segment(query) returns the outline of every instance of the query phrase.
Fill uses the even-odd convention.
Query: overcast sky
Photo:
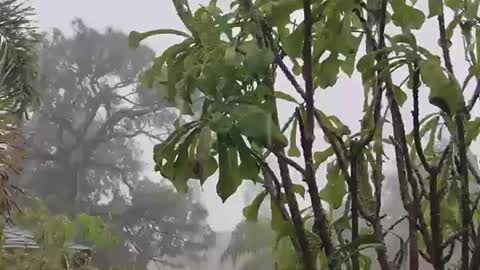
[[[36,9],[38,22],[42,30],[49,30],[53,27],[59,28],[65,32],[70,33],[70,23],[76,17],[81,17],[88,26],[101,30],[109,26],[122,30],[127,33],[133,30],[144,31],[159,28],[183,28],[170,1],[166,0],[138,0],[132,1],[120,0],[30,0]],[[334,89],[320,90],[316,92],[316,105],[329,114],[336,114],[345,124],[349,125],[354,133],[358,130],[359,125],[358,121],[361,114],[361,102],[359,102],[363,97],[363,90],[361,81],[358,77],[350,78],[342,77]],[[209,222],[215,230],[231,230],[233,226],[241,220],[241,210],[243,206],[243,198],[240,193],[229,199],[226,204],[222,204],[215,194],[215,185],[216,179],[210,179],[204,187],[203,199],[210,213]],[[425,47],[432,48],[435,53],[440,53],[437,44],[437,23],[435,19],[429,19],[426,23],[427,27],[416,36]],[[164,49],[175,42],[176,38],[163,36],[148,39],[146,43],[159,53]],[[452,56],[454,63],[464,63],[464,58],[462,44],[458,38],[452,47]],[[151,166],[152,146],[145,141],[144,145],[145,153],[145,160],[149,162],[149,170],[154,170]],[[281,78],[277,85],[278,90],[284,91],[295,95],[286,80]],[[282,120],[288,118],[292,111],[292,107],[282,103],[280,112]],[[458,78],[463,78],[466,73],[466,64],[460,64],[455,67]],[[405,120],[408,128],[411,122],[408,118],[410,108],[405,108]],[[429,104],[424,104],[422,115],[433,109]],[[197,4],[202,1],[197,0],[188,2]],[[473,114],[478,115],[478,105]],[[219,2],[231,2],[226,0],[219,0]],[[323,178],[319,177],[319,181],[323,183]],[[159,175],[153,176],[159,179]],[[324,176],[321,172],[319,176]]]

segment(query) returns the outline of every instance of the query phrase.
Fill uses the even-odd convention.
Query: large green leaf
[[[338,165],[335,163],[329,163],[327,166],[327,183],[325,187],[320,191],[320,195],[321,199],[329,203],[334,209],[338,209],[342,204],[346,191],[345,180],[339,169]]]
[[[451,116],[460,111],[464,105],[463,96],[459,85],[456,80],[448,78],[444,73],[439,58],[435,57],[420,61],[419,64],[421,74],[423,82],[430,88],[430,92],[429,99],[432,104],[438,107]]]
[[[241,135],[236,130],[232,130],[230,134],[231,138],[232,138],[233,142],[237,149],[240,157],[241,162],[239,167],[241,179],[249,179],[256,182],[259,176],[258,176],[260,172],[260,168],[255,157],[252,154],[250,149],[249,149]]]
[[[227,144],[227,139],[226,135],[221,133],[217,133],[218,146],[219,172],[219,179],[217,185],[217,193],[224,203],[237,189],[242,181],[240,174],[238,162],[238,157],[236,148],[232,147]]]
[[[429,17],[431,17],[439,15],[443,13],[443,1],[441,0],[429,0],[428,5],[429,3]]]
[[[232,115],[236,119],[237,125],[242,134],[260,145],[273,150],[277,150],[288,146],[288,140],[282,133],[280,129],[273,121],[271,114],[254,105],[242,105],[244,104],[236,106],[233,110]]]
[[[322,88],[327,88],[331,86],[335,85],[337,80],[339,71],[342,61],[337,58],[337,54],[332,53],[329,57],[319,64],[315,64],[315,82]]]
[[[405,0],[394,0],[391,2],[394,12],[392,18],[394,24],[401,27],[405,29],[420,29],[425,21],[425,16],[422,11],[415,8],[406,4]]]

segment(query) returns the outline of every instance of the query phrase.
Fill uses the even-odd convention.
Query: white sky
[[[102,30],[109,26],[122,30],[127,33],[133,30],[144,31],[159,28],[182,28],[172,4],[170,0],[138,0],[134,1],[120,0],[30,0],[37,12],[39,25],[43,31],[56,27],[70,34],[70,22],[76,17],[81,17],[88,26]],[[361,100],[363,96],[363,88],[359,77],[349,78],[342,77],[334,89],[318,90],[316,94],[316,105],[328,114],[336,114],[354,133],[358,131],[361,112]],[[231,230],[233,226],[241,220],[241,211],[243,203],[242,195],[238,194],[229,199],[226,204],[222,204],[215,194],[216,179],[209,179],[204,188],[203,199],[210,213],[209,222],[216,231]],[[433,52],[438,54],[440,52],[436,43],[438,36],[436,19],[427,19],[426,28],[416,36],[424,47],[433,48]],[[458,38],[452,47],[452,57],[454,64],[459,63],[455,71],[458,78],[463,78],[466,73],[462,43]],[[146,43],[159,53],[177,40],[172,37],[163,36],[149,39]],[[295,95],[290,85],[281,77],[277,86],[279,90]],[[291,113],[293,108],[285,103],[280,105],[280,117],[285,120]],[[145,158],[151,165],[152,147],[149,142],[144,142]],[[409,118],[410,103],[408,101],[404,109],[404,117],[408,130],[411,122]],[[422,116],[432,110],[432,106],[427,103],[422,108]],[[324,184],[324,175],[320,169],[319,182]],[[473,112],[474,116],[479,114],[479,104]],[[220,3],[230,2],[230,0],[219,0]],[[199,3],[199,0],[190,1],[190,3]],[[324,148],[318,143],[318,150]],[[419,1],[424,6],[426,1]],[[152,172],[154,167],[149,167]],[[467,99],[471,98],[469,93]],[[155,175],[157,179],[161,176]],[[424,97],[427,91],[423,92]],[[447,22],[451,20],[447,17]],[[319,132],[317,136],[322,136]]]

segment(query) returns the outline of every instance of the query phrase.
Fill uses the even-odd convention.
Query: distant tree
[[[91,201],[97,201],[108,192],[121,190],[120,186],[132,187],[132,183],[136,180],[140,165],[136,160],[136,151],[131,139],[142,134],[160,139],[149,126],[168,128],[173,125],[174,115],[167,111],[168,104],[157,97],[155,91],[137,89],[136,78],[139,72],[154,55],[153,51],[145,47],[137,51],[129,50],[126,35],[110,28],[103,34],[89,28],[79,19],[73,22],[74,37],[66,37],[58,30],[54,30],[51,36],[45,36],[41,53],[41,66],[45,83],[40,110],[26,128],[29,146],[32,150],[30,155],[32,170],[30,174],[25,174],[22,180],[23,184],[45,199],[51,199],[53,194],[55,201],[50,206],[59,206],[58,212],[68,210],[72,213],[78,210],[86,209]]]
[[[272,244],[274,240],[274,234],[270,227],[269,220],[262,220],[257,222],[252,222],[244,221],[238,224],[232,233],[232,237],[226,249],[222,254],[221,258],[221,262],[224,266],[229,259],[235,267],[237,265],[239,270],[260,269],[274,269],[274,262]]]
[[[171,260],[177,256],[182,255],[190,260],[198,261],[203,259],[204,251],[214,242],[214,235],[206,221],[208,214],[204,207],[189,196],[185,197],[177,194],[171,189],[147,180],[139,182],[132,194],[131,204],[125,205],[125,200],[114,198],[110,204],[105,207],[110,213],[112,222],[124,240],[124,244],[121,249],[114,252],[111,256],[116,256],[115,260],[118,265],[129,265],[129,256],[122,258],[116,254],[135,254],[134,269],[146,269],[149,262],[176,267],[183,266]]]
[[[174,128],[176,115],[154,90],[140,89],[136,83],[136,76],[154,56],[153,51],[145,47],[138,51],[129,50],[127,36],[109,28],[104,34],[87,27],[80,19],[73,22],[74,33],[72,37],[66,37],[57,29],[50,35],[45,34],[41,55],[42,74],[45,84],[42,107],[25,128],[30,152],[29,170],[24,171],[19,182],[32,194],[46,200],[49,208],[53,213],[76,215],[84,211],[103,217],[105,221],[112,225],[120,237],[121,245],[113,251],[99,249],[95,261],[106,270],[113,266],[133,265],[138,269],[146,269],[147,264],[153,260],[169,263],[164,257],[172,257],[184,255],[197,256],[209,243],[210,229],[206,222],[207,211],[189,197],[183,198],[164,186],[145,180],[140,182],[142,165],[139,159],[139,145],[134,139],[138,136],[146,136],[156,141],[161,140]]]

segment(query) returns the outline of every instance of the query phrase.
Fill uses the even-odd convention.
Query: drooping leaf
[[[273,121],[271,115],[260,108],[252,105],[242,105],[235,106],[232,113],[237,122],[237,126],[243,135],[254,141],[260,145],[270,149],[280,149],[288,146],[288,141],[282,133],[280,129]]]
[[[279,243],[282,239],[283,238],[293,234],[293,225],[289,222],[285,220],[284,219],[281,213],[281,211],[276,203],[272,200],[271,203],[271,214],[272,216],[271,221],[271,225],[272,229],[276,232],[276,238],[274,246],[275,250],[277,248]]]
[[[224,203],[235,192],[242,181],[239,170],[238,161],[237,151],[235,148],[228,145],[226,135],[221,133],[217,133],[218,148],[219,160],[219,179],[217,185],[217,193]]]
[[[301,153],[297,145],[297,118],[295,118],[292,123],[291,131],[290,136],[290,146],[288,150],[287,154],[292,157],[298,157],[302,154]]]
[[[399,106],[403,106],[403,105],[407,99],[407,96],[405,92],[399,87],[395,85],[393,87],[393,91],[395,99],[399,105]]]
[[[315,82],[322,88],[327,88],[334,85],[336,83],[338,76],[340,66],[343,62],[338,59],[336,54],[330,54],[330,56],[322,62],[316,65],[315,66]]]
[[[305,187],[303,185],[297,184],[293,184],[293,186],[292,187],[294,192],[301,195],[302,198],[305,198]]]
[[[247,221],[250,222],[257,222],[259,209],[261,205],[268,193],[267,191],[263,191],[259,194],[258,194],[251,204],[243,209],[243,214]]]
[[[130,49],[131,48],[137,48],[142,40],[154,35],[158,35],[167,34],[181,36],[187,38],[191,38],[189,37],[191,36],[184,32],[178,30],[170,29],[156,29],[158,30],[154,30],[142,33],[135,31],[130,32],[128,41]]]
[[[244,140],[240,134],[235,130],[230,133],[230,135],[238,151],[240,158],[241,162],[239,167],[241,179],[249,179],[255,182],[258,178],[260,172],[260,168],[254,156],[252,156],[251,151],[246,144]]]
[[[443,72],[439,58],[429,58],[429,59],[420,61],[419,64],[421,76],[423,81],[430,89],[429,99],[432,104],[438,107],[451,116],[461,110],[464,103],[462,93],[459,85],[456,80],[448,78]]]
[[[334,154],[334,151],[332,147],[331,147],[319,152],[315,152],[313,158],[314,156],[314,166],[317,170],[318,168],[318,167],[330,157]]]
[[[297,100],[293,97],[290,95],[280,91],[275,91],[274,95],[275,97],[276,98],[281,99],[292,102],[298,104]]]
[[[293,58],[301,57],[302,53],[303,43],[304,28],[302,23],[285,39],[283,43],[284,45],[283,47],[288,56],[292,57]]]
[[[327,183],[325,187],[320,191],[320,198],[325,201],[329,203],[334,209],[338,209],[342,204],[346,191],[345,180],[339,169],[338,165],[334,163],[327,164]]]
[[[475,141],[478,136],[480,132],[480,118],[478,117],[475,118],[475,119],[465,122],[465,142],[468,147],[473,141]]]
[[[360,154],[357,163],[357,175],[359,183],[358,185],[359,191],[359,202],[366,215],[371,216],[375,214],[376,204],[375,199],[374,201],[373,194],[371,184],[369,179],[368,164],[364,154]]]

